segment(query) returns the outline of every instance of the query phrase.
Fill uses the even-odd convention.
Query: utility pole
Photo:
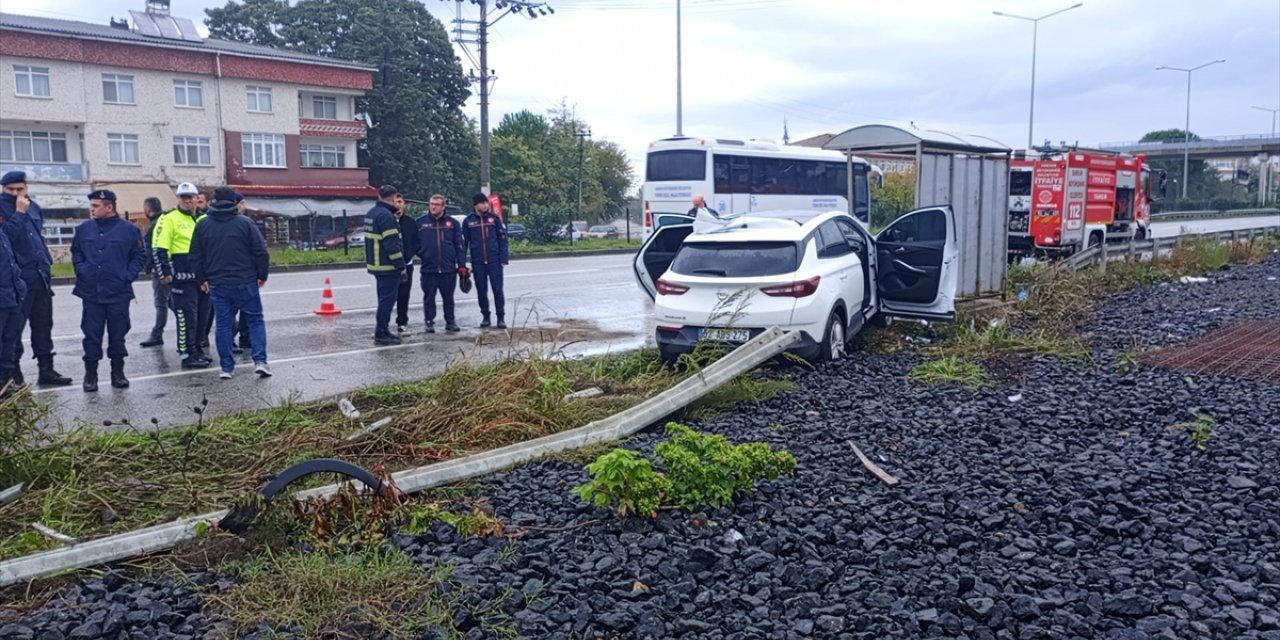
[[[677,65],[676,76],[676,99],[677,103],[676,107],[676,136],[683,136],[682,117],[682,67],[681,50],[682,46],[681,21],[681,0],[676,0],[676,61]]]
[[[1270,154],[1263,151],[1260,162],[1259,199],[1261,205],[1265,205],[1269,202],[1271,187],[1272,171]],[[1274,109],[1255,105],[1250,107],[1254,109],[1269,112],[1271,116],[1271,128],[1270,137],[1273,143],[1277,133],[1277,123],[1280,119],[1280,108]]]
[[[1035,85],[1038,36],[1038,23],[1043,20],[1080,7],[1084,4],[1080,2],[1066,8],[1037,17],[1030,17],[1005,13],[998,11],[992,11],[993,15],[1017,19],[1032,22],[1033,26],[1033,42],[1031,64],[1031,82],[1027,149],[1029,154],[1033,147],[1034,110],[1035,102]]]
[[[574,132],[579,138],[579,153],[577,177],[577,218],[583,219],[582,204],[582,176],[584,160],[585,140],[591,136],[591,132],[589,128]],[[572,246],[572,240],[574,229],[573,221],[571,219],[569,228],[570,243]]]
[[[491,169],[489,115],[489,103],[491,84],[497,77],[488,66],[488,30],[504,17],[513,13],[522,14],[531,19],[555,13],[546,2],[529,0],[492,0],[495,9],[501,12],[490,21],[489,4],[491,0],[467,0],[479,6],[479,20],[465,20],[462,16],[463,0],[454,0],[456,4],[456,17],[454,21],[454,42],[458,44],[480,73],[470,73],[470,80],[479,84],[480,110],[480,138],[481,192],[490,195]],[[478,61],[466,46],[473,43],[478,49]],[[471,31],[466,27],[475,27]]]

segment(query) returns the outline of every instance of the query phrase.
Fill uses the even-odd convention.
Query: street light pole
[[[1082,2],[1060,10],[1035,18],[993,11],[993,15],[1029,21],[1033,23],[1033,41],[1029,119],[1027,151],[1031,150],[1033,146],[1033,138],[1035,95],[1035,85],[1038,37],[1038,23],[1042,20],[1082,6]]]
[[[1270,154],[1263,153],[1264,159],[1261,164],[1261,170],[1259,184],[1260,204],[1265,205],[1269,202],[1270,198],[1272,175],[1272,171]],[[1271,113],[1271,130],[1270,137],[1273,142],[1277,135],[1277,125],[1280,120],[1280,108],[1274,109],[1255,105],[1251,105],[1251,108]]]
[[[682,119],[682,47],[681,22],[681,0],[676,0],[676,53],[677,63],[676,78],[677,82],[676,93],[677,106],[676,113],[677,125],[676,132],[676,136],[683,136]]]
[[[1218,59],[1192,68],[1183,68],[1159,65],[1155,70],[1167,70],[1185,72],[1187,76],[1186,117],[1184,132],[1184,165],[1182,191],[1182,198],[1186,199],[1188,195],[1189,169],[1190,121],[1191,89],[1191,73],[1215,64],[1227,62],[1225,59]]]

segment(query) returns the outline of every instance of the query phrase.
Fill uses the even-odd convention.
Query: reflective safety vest
[[[197,223],[206,216],[197,214],[194,215],[176,208],[156,218],[154,223],[156,227],[152,243],[153,255],[158,273],[162,276],[173,276],[176,281],[192,280],[196,277],[188,258]]]

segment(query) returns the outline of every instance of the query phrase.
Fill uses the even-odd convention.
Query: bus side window
[[[854,164],[854,201],[853,205],[854,216],[860,221],[866,223],[869,221],[870,196],[868,176],[869,165],[861,164]]]

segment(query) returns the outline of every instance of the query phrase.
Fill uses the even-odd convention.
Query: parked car
[[[345,236],[339,235],[325,240],[321,243],[321,247],[328,249],[343,249]],[[354,247],[363,248],[364,240],[364,235],[363,230],[356,230],[350,233],[349,246]]]
[[[583,233],[583,237],[590,238],[598,238],[615,239],[619,237],[618,229],[612,225],[597,225],[591,227]]]
[[[682,353],[691,352],[702,339],[739,345],[772,326],[802,333],[794,352],[810,360],[837,360],[845,354],[849,340],[869,321],[886,322],[890,317],[953,320],[958,260],[954,216],[949,205],[919,209],[904,216],[873,237],[846,212],[756,212],[694,234],[694,223],[664,225],[654,230],[640,249],[633,263],[636,280],[654,302],[657,344],[664,360],[673,361]]]
[[[524,225],[516,223],[507,223],[506,227],[508,238],[511,240],[522,241],[527,240],[528,234],[527,228]]]

